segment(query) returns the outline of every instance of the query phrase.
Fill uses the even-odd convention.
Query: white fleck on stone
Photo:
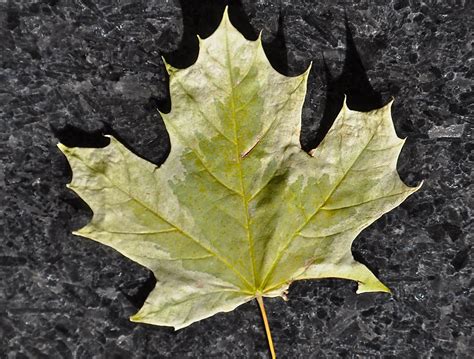
[[[429,136],[431,139],[442,138],[460,138],[462,135],[464,131],[465,125],[463,124],[458,124],[456,125],[452,125],[447,127],[441,126],[435,126],[431,128],[428,132]]]

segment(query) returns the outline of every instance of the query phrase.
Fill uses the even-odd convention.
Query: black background
[[[70,169],[55,145],[60,140],[68,146],[105,146],[104,133],[114,134],[138,155],[158,164],[165,160],[170,142],[156,108],[170,109],[165,71],[160,55],[179,68],[192,64],[197,55],[196,32],[206,38],[218,25],[226,1],[137,1],[47,0],[43,1],[0,1],[0,358],[266,358],[268,353],[260,316],[255,302],[244,304],[231,313],[220,314],[179,331],[129,322],[127,317],[136,312],[156,282],[148,271],[106,247],[69,233],[87,223],[92,213],[82,201],[64,187],[70,181]],[[251,40],[263,28],[264,47],[273,65],[284,74],[299,74],[313,63],[303,115],[302,146],[308,151],[320,142],[339,109],[345,92],[351,109],[372,110],[394,97],[393,117],[399,137],[409,137],[398,164],[402,179],[412,186],[424,178],[425,186],[397,209],[384,216],[359,236],[353,247],[355,257],[369,266],[395,293],[355,295],[353,282],[329,280],[299,282],[292,285],[287,303],[275,298],[266,301],[278,354],[282,358],[471,358],[473,311],[471,247],[472,173],[473,45],[473,9],[469,1],[360,0],[356,1],[261,0],[257,1],[230,1],[230,19]]]

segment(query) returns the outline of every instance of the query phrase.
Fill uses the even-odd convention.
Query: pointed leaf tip
[[[343,97],[343,109],[347,109],[350,110],[347,104],[347,96],[344,92]]]
[[[66,150],[67,152],[68,147],[63,144],[59,142],[59,143],[56,144],[56,145],[59,149],[60,151],[64,153]]]
[[[311,60],[309,64],[307,69],[304,72],[305,75],[308,76],[309,76],[309,74],[313,66],[313,60]]]
[[[356,294],[368,293],[375,292],[382,292],[392,294],[392,291],[382,283],[381,282],[375,283],[365,283],[359,282],[358,285],[358,289],[356,290]]]

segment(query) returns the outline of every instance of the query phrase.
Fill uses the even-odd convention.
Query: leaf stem
[[[270,328],[267,317],[265,308],[264,306],[263,297],[259,295],[256,296],[256,297],[261,313],[265,328],[267,338],[270,351],[272,359],[276,359],[276,356],[273,342]]]

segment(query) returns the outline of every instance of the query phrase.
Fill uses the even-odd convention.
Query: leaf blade
[[[208,39],[200,39],[200,52],[195,64],[185,69],[178,69],[166,64],[170,79],[172,111],[162,116],[170,136],[171,151],[165,163],[159,168],[133,154],[112,137],[109,145],[102,149],[73,149],[59,145],[74,170],[71,188],[89,204],[94,213],[91,223],[75,233],[112,247],[133,260],[151,269],[158,280],[157,285],[133,320],[152,324],[173,326],[178,329],[219,312],[228,311],[256,297],[284,295],[290,284],[296,280],[335,277],[359,282],[358,292],[389,291],[367,267],[353,259],[350,246],[359,233],[383,214],[394,208],[420,187],[407,187],[400,179],[396,170],[396,163],[404,141],[396,135],[390,112],[391,103],[379,109],[365,113],[350,110],[345,103],[328,134],[319,147],[308,154],[302,150],[299,141],[301,115],[309,69],[299,76],[287,77],[276,72],[268,62],[259,37],[257,41],[246,40],[231,24],[226,11],[218,28]]]

